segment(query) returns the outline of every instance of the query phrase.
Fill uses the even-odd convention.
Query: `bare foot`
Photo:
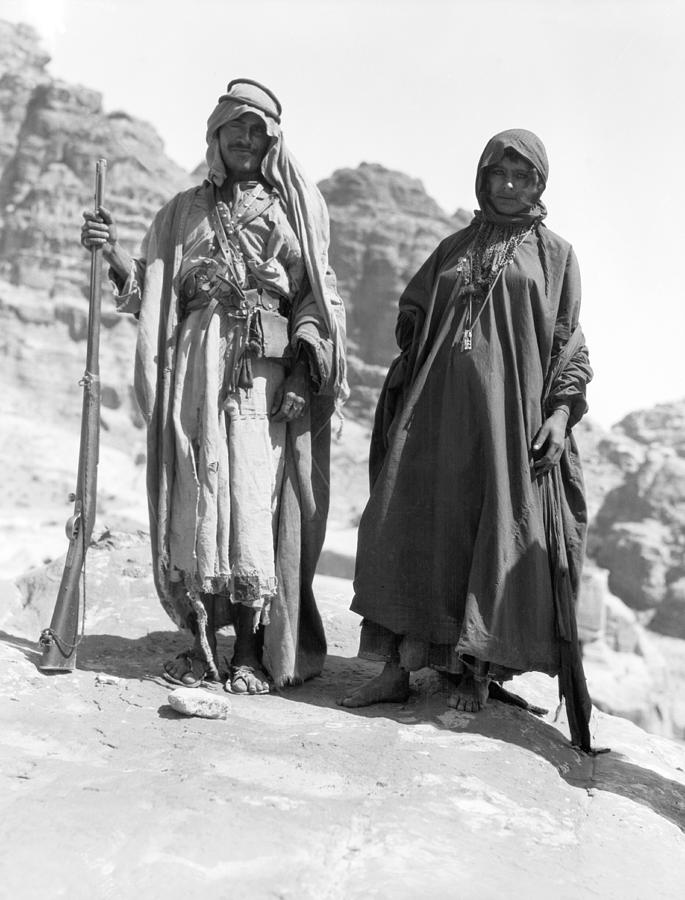
[[[397,663],[388,662],[381,673],[368,681],[350,695],[339,700],[339,705],[350,708],[362,707],[383,702],[405,702],[409,695],[409,671],[400,667]]]
[[[447,702],[448,706],[457,710],[474,713],[482,709],[487,703],[489,692],[489,678],[485,676],[475,676],[466,671],[461,677],[458,684],[448,698]]]

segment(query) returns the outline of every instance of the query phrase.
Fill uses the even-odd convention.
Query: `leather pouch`
[[[280,359],[291,356],[289,349],[290,345],[288,331],[288,320],[275,309],[266,309],[262,307],[258,308],[263,341],[263,354],[265,358]]]

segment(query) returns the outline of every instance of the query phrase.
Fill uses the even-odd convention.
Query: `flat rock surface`
[[[569,747],[566,726],[493,701],[477,716],[448,710],[442,682],[427,671],[414,676],[410,701],[354,711],[337,707],[335,699],[378,669],[355,658],[358,619],[347,611],[352,588],[346,579],[319,577],[316,588],[329,639],[329,656],[324,674],[301,687],[262,697],[233,697],[227,720],[188,719],[168,706],[169,685],[156,678],[163,661],[187,644],[141,597],[141,626],[130,619],[109,634],[87,634],[78,651],[78,668],[73,674],[46,676],[38,671],[35,644],[24,636],[1,632],[0,749],[1,894],[8,897],[135,898],[427,898],[668,898],[681,896],[685,856],[685,747],[645,733],[627,721],[596,713],[592,732],[597,745],[611,745],[612,753],[590,759]],[[513,685],[527,700],[555,708],[556,684],[543,676],[526,676]]]

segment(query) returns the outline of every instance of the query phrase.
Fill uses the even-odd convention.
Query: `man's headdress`
[[[219,98],[219,103],[226,100],[233,100],[240,104],[246,104],[256,108],[280,124],[282,108],[279,99],[267,88],[258,82],[251,79],[241,78],[230,81],[227,86],[227,92]]]

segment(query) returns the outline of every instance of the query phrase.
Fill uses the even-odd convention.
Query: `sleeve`
[[[132,266],[127,278],[123,279],[114,269],[110,268],[108,273],[114,296],[117,312],[132,314],[137,317],[140,313],[144,287],[147,255],[154,223],[148,230],[142,241],[140,254],[132,260]]]
[[[589,360],[589,352],[580,331],[580,339],[573,342],[577,345],[567,360],[559,368],[558,374],[552,380],[545,405],[547,415],[561,408],[565,408],[569,414],[568,428],[572,428],[587,411],[586,387],[593,377],[593,373]],[[581,301],[581,288],[579,268],[575,254],[570,247],[567,258],[561,288],[561,295],[553,336],[551,368],[553,370],[564,354],[564,350],[578,326]]]
[[[115,299],[117,311],[132,314],[137,317],[140,315],[146,280],[150,267],[160,255],[160,235],[168,233],[173,224],[182,197],[192,198],[196,191],[177,194],[158,211],[143,238],[138,255],[133,259],[131,269],[125,280],[110,268],[109,276]]]
[[[307,280],[305,276],[300,294],[294,301],[290,316],[291,344],[295,357],[302,356],[306,359],[313,389],[316,394],[333,393],[336,373],[335,346],[319,310]],[[334,314],[339,319],[338,310],[343,311],[343,304],[337,290],[337,279],[330,265],[325,272],[324,286]]]

